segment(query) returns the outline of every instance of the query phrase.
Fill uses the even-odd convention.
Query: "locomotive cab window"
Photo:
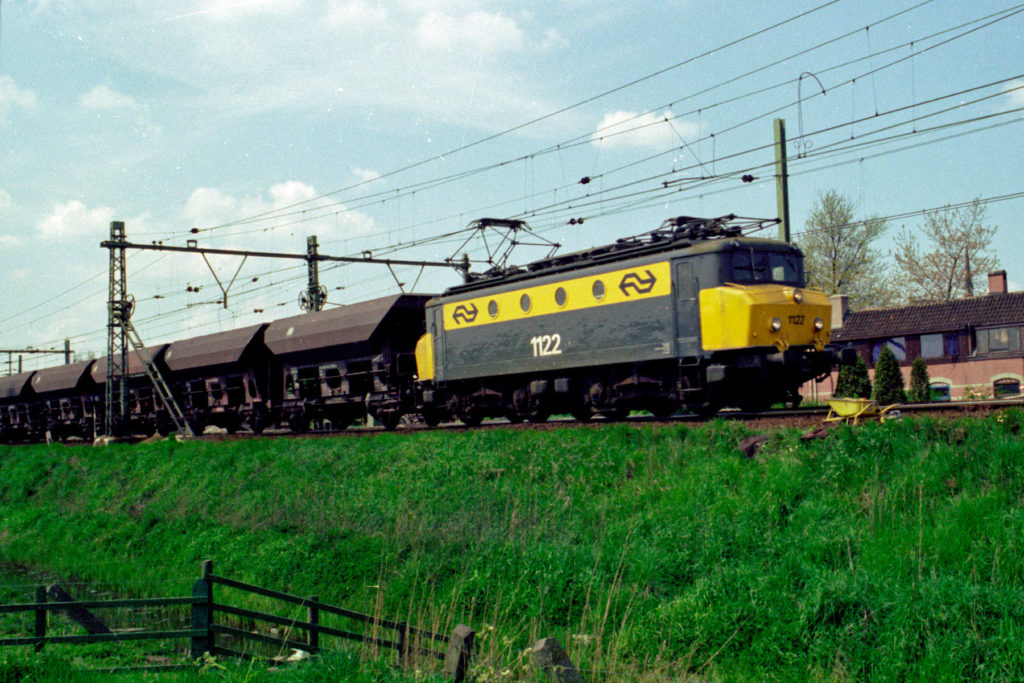
[[[734,251],[732,259],[732,280],[739,283],[772,283],[804,286],[804,277],[802,260],[798,254],[793,252],[763,251],[756,251],[752,249]]]

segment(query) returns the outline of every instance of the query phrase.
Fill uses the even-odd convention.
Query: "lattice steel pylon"
[[[105,393],[105,436],[116,436],[126,423],[127,413],[126,406],[128,366],[128,343],[133,346],[156,392],[167,411],[179,434],[194,436],[191,428],[158,369],[146,350],[139,335],[130,320],[135,304],[134,297],[127,292],[125,251],[126,247],[124,222],[114,220],[110,225],[110,241],[101,244],[110,250],[110,269],[109,276],[107,370]]]
[[[114,436],[124,423],[126,416],[126,406],[127,332],[123,322],[130,314],[131,303],[126,288],[126,275],[125,248],[110,246],[108,302],[107,366],[105,390],[105,416],[104,433],[108,436]],[[110,224],[110,243],[125,243],[124,222],[113,220]]]

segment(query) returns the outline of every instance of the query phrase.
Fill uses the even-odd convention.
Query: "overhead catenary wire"
[[[611,198],[612,196],[614,186],[609,184],[605,190],[605,194],[601,195],[602,200],[606,202],[603,210],[597,215],[613,215],[613,212],[619,210],[614,206],[615,199]],[[441,237],[433,242],[429,240],[418,240],[414,239],[410,240],[403,240],[397,244],[402,247],[409,246],[414,246],[422,244],[440,243],[445,237]],[[706,181],[707,185],[724,182],[731,175],[728,168],[723,168],[720,179],[710,179]],[[655,197],[654,202],[658,199],[658,194],[657,190],[652,190],[648,195],[642,195],[642,197]],[[582,136],[580,144],[585,144],[589,139],[590,133],[586,136]],[[541,217],[543,213],[533,211],[528,215]],[[920,3],[901,12],[906,12],[914,9],[925,3]],[[714,103],[701,108],[708,109],[715,106],[720,106],[720,103]],[[549,188],[543,192],[551,193],[553,191],[558,191],[560,188]],[[567,204],[566,204],[562,210],[565,211],[572,210],[572,206]],[[856,31],[848,32],[849,35],[863,30],[862,28],[858,28]],[[437,223],[440,219],[435,218],[430,221],[430,223]],[[611,169],[602,174],[605,175],[618,169]],[[401,228],[392,231],[396,234],[401,233]],[[106,273],[100,273],[90,279],[92,280]],[[503,162],[504,164],[513,163],[519,159],[515,160]],[[998,15],[1002,16],[1010,10],[1005,10]],[[556,225],[552,223],[552,229],[557,229]],[[434,179],[426,182],[437,182],[437,179]],[[753,148],[748,152],[752,153],[756,153]],[[516,201],[514,198],[506,201],[509,202]],[[550,214],[546,214],[551,216],[555,215],[553,210]],[[531,209],[538,208],[534,205],[531,205]],[[915,103],[915,106],[921,106],[921,103]],[[310,217],[310,220],[315,220],[317,217]],[[920,54],[920,52],[910,51],[915,54]],[[771,114],[764,114],[761,118],[762,118]],[[863,78],[863,74],[857,77],[859,78]],[[719,131],[717,135],[721,136],[721,131]],[[685,191],[680,195],[685,196]],[[463,173],[461,177],[467,177]],[[467,212],[467,210],[463,210],[461,213]],[[389,245],[389,248],[396,245]],[[541,193],[533,193],[537,195]],[[862,57],[861,60],[866,58]],[[990,17],[995,15],[989,15]],[[920,41],[922,39],[916,39]],[[342,209],[343,211],[348,209]],[[650,176],[647,177],[649,180]],[[23,314],[27,312],[22,312]]]
[[[966,31],[934,45],[922,48],[910,54],[855,76],[841,83],[832,86],[831,89],[854,84],[857,80],[894,66],[923,53],[944,45],[1020,13],[1024,11],[1024,3],[1004,10],[986,15],[978,19],[962,23],[954,27],[940,31],[893,48],[882,50],[878,54],[890,52],[915,42],[919,42],[970,26],[974,26]],[[555,147],[536,152],[443,177],[421,182],[402,189],[385,191],[370,195],[368,199],[376,199],[372,203],[387,201],[389,197],[398,196],[403,191],[412,192],[435,188],[444,184],[513,164],[553,150]],[[712,138],[737,129],[781,112],[798,102],[793,102],[753,117],[727,128],[719,130],[706,138]],[[275,227],[287,227],[310,221],[323,219],[324,214],[315,214],[316,208],[303,210],[290,214],[273,214],[282,217],[293,215],[302,215],[298,219],[280,224]],[[615,173],[673,152],[674,148],[632,162],[626,165],[607,170],[603,173],[590,176],[591,180]],[[342,208],[338,208],[325,215],[336,215],[368,206],[365,198]],[[563,150],[568,145],[584,144],[592,140],[594,134],[589,134],[561,144]],[[821,74],[865,60],[874,54],[847,61],[840,65],[820,70]],[[701,107],[702,110],[708,110],[726,103],[734,102],[752,93],[749,93]],[[653,125],[660,125],[664,122],[660,121],[648,123],[623,131],[609,134],[615,135],[628,133]],[[790,80],[751,92],[756,94],[794,83],[797,79]],[[228,225],[243,225],[252,220],[265,220],[269,215],[260,215],[259,219],[241,219]],[[858,33],[861,29],[843,34],[844,37]],[[330,203],[326,208],[338,206]],[[258,228],[264,231],[271,228]],[[823,45],[833,41],[826,41]],[[438,219],[431,221],[437,223]]]

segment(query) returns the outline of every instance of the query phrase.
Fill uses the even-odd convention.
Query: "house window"
[[[944,343],[945,356],[959,356],[959,341],[958,334],[954,332],[955,333],[944,333],[943,337]]]
[[[1002,327],[980,330],[976,331],[976,354],[981,355],[992,353],[1018,352],[1020,348],[1020,327]]]
[[[993,384],[993,394],[995,398],[1002,398],[1012,396],[1017,396],[1020,392],[1020,381],[1013,378],[1004,378],[996,380]]]
[[[947,402],[951,400],[951,389],[949,384],[941,383],[933,383],[929,385],[930,395],[930,401]]]
[[[944,355],[943,338],[943,334],[926,334],[921,336],[921,356],[924,358],[937,358]]]
[[[935,358],[940,358],[944,356],[955,356],[959,355],[959,342],[957,332],[949,333],[921,334],[921,357],[926,359]]]
[[[888,347],[894,355],[897,361],[904,361],[906,358],[906,345],[904,337],[895,337],[876,341],[872,345],[872,363],[877,362],[879,356],[883,347]]]

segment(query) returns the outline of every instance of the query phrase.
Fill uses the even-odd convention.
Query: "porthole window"
[[[488,313],[491,318],[496,318],[498,315],[498,305],[496,301],[492,299],[488,305]]]
[[[564,288],[558,287],[555,292],[555,300],[556,304],[560,307],[564,307],[567,302],[567,294]]]
[[[520,299],[520,306],[523,312],[529,312],[531,307],[531,300],[529,294],[523,294]]]
[[[604,298],[605,294],[605,287],[603,281],[597,279],[593,284],[592,289],[592,293],[595,299],[600,300]]]

